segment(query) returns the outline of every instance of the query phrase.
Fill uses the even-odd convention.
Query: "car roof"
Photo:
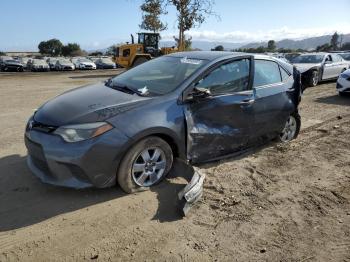
[[[178,52],[167,55],[167,56],[174,57],[185,57],[193,59],[201,59],[205,60],[212,61],[222,58],[222,59],[227,58],[231,58],[243,56],[247,55],[254,56],[255,59],[260,59],[277,60],[279,59],[268,55],[260,54],[256,54],[240,52],[217,51],[188,51],[186,52]]]
[[[178,52],[167,55],[167,56],[176,57],[185,57],[195,59],[200,59],[212,61],[218,59],[218,58],[231,57],[244,55],[247,53],[238,52],[218,51],[189,51],[185,52]]]

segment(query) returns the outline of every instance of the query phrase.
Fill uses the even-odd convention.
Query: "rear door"
[[[327,55],[325,58],[323,65],[323,69],[322,80],[330,79],[334,77],[335,74],[334,65],[331,55]]]
[[[254,111],[255,116],[254,137],[256,139],[260,139],[264,137],[268,138],[277,134],[282,130],[288,117],[294,109],[294,105],[290,98],[288,91],[292,92],[293,84],[294,82],[292,74],[279,65],[277,62],[271,60],[257,59],[255,62],[255,68],[253,89],[255,94]]]
[[[334,77],[338,77],[346,67],[346,65],[341,57],[337,54],[333,54],[331,55],[334,63],[335,75]]]
[[[194,90],[188,97],[184,110],[187,124],[187,135],[188,133],[187,146],[188,158],[195,162],[201,162],[219,157],[239,150],[243,148],[247,145],[249,138],[254,130],[254,117],[252,104],[254,104],[254,94],[251,88],[252,82],[252,57],[232,60],[214,67],[211,71],[195,82],[193,86]],[[211,94],[199,98],[195,90],[207,91]]]

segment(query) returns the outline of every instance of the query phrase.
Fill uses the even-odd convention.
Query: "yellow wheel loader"
[[[127,43],[118,47],[116,54],[115,61],[118,66],[123,67],[128,69],[134,67],[143,63],[155,57],[181,51],[182,48],[171,47],[167,47],[159,48],[159,43],[160,37],[159,33],[138,33],[138,42],[134,44],[134,37],[135,36],[131,35],[131,44]]]

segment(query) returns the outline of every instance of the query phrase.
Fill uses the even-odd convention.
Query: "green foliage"
[[[174,6],[177,12],[177,20],[179,32],[178,43],[178,47],[182,47],[187,44],[185,44],[185,32],[197,26],[200,26],[205,20],[208,15],[213,15],[212,9],[213,3],[214,5],[214,0],[166,0],[167,4]]]
[[[268,43],[267,49],[270,51],[275,51],[276,47],[276,44],[274,40],[269,40]]]
[[[62,55],[65,56],[81,56],[85,54],[84,51],[82,51],[79,44],[75,43],[68,43],[68,44],[63,46],[62,49]]]
[[[338,50],[339,44],[340,44],[339,41],[339,36],[337,32],[335,32],[332,36],[331,40],[330,41],[330,45],[332,50],[334,51]]]
[[[138,26],[142,29],[150,31],[157,32],[165,30],[167,27],[167,25],[161,22],[160,19],[160,15],[165,14],[167,13],[163,7],[162,5],[163,1],[164,0],[145,0],[145,1],[141,6],[140,8],[143,14],[142,17],[142,23]]]
[[[347,42],[343,44],[341,48],[341,50],[345,50],[343,51],[347,50],[350,50],[350,42]]]
[[[221,45],[219,45],[214,48],[210,50],[212,51],[224,51],[224,47]]]
[[[0,52],[0,56],[6,56],[6,53],[1,51]]]
[[[253,48],[239,48],[231,51],[239,52],[254,53],[265,53],[273,51],[268,48],[269,47],[259,46],[261,47]],[[273,50],[274,52],[283,53],[304,52],[307,50],[299,49],[293,49],[279,48],[281,49],[277,49]]]
[[[97,51],[89,53],[89,56],[102,56],[103,54],[104,53],[100,51]]]
[[[108,48],[106,52],[106,55],[109,55],[116,56],[118,51],[118,45],[113,45],[109,47]]]
[[[321,52],[327,52],[332,50],[332,48],[331,44],[327,43],[319,46],[317,46],[316,51]]]
[[[44,55],[57,56],[58,56],[61,54],[63,45],[60,40],[56,39],[51,39],[49,40],[40,42],[38,46],[39,52]]]
[[[185,35],[184,40],[184,50],[188,51],[192,50],[192,37],[187,38]],[[179,40],[180,39],[174,36],[174,40],[175,40],[177,46],[180,46]]]

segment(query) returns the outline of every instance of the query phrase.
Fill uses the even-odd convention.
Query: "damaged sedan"
[[[319,82],[327,80],[335,79],[350,66],[340,55],[333,53],[309,53],[300,55],[292,59],[292,62],[302,74],[302,80],[305,87],[312,87],[317,86]]]
[[[28,150],[27,163],[32,172],[45,183],[76,188],[95,187],[102,188],[119,184],[123,190],[130,193],[148,188],[160,182],[168,173],[172,167],[174,158],[180,158],[194,164],[222,158],[255,146],[262,141],[266,141],[277,138],[280,142],[287,142],[297,137],[300,127],[300,119],[298,109],[301,93],[300,74],[289,64],[268,56],[226,52],[180,52],[154,59],[104,82],[74,89],[52,99],[40,107],[28,121],[25,132],[25,143]]]

